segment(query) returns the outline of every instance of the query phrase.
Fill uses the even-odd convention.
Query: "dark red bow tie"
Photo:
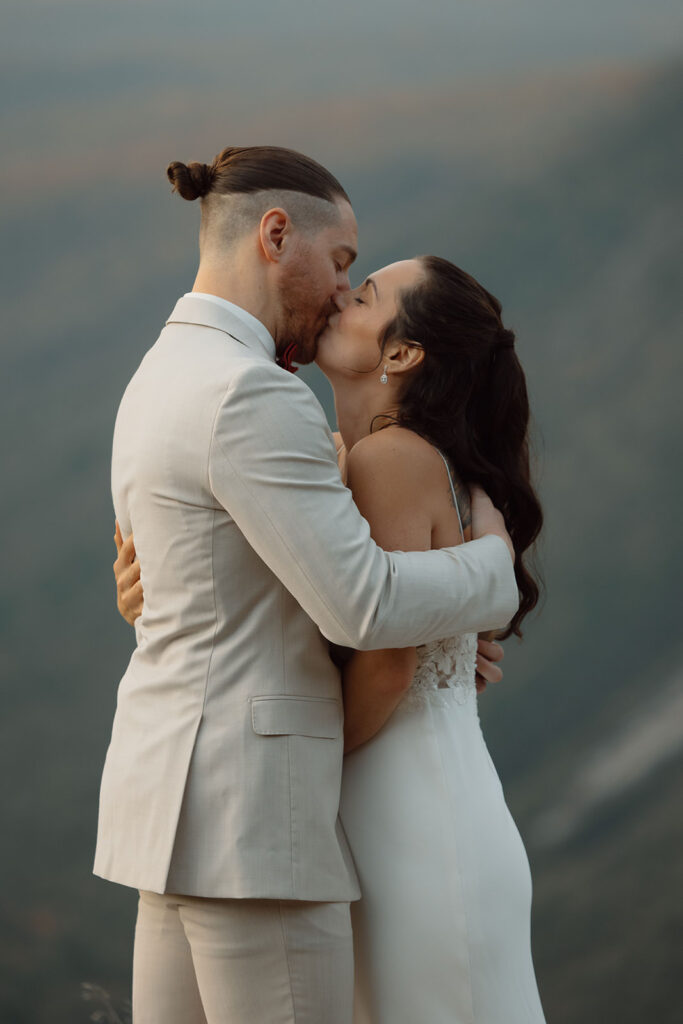
[[[292,363],[297,346],[295,342],[292,342],[276,360],[277,365],[292,373],[298,372],[299,367],[295,367]]]

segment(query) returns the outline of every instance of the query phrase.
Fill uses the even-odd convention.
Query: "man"
[[[292,361],[309,362],[339,293],[349,289],[348,269],[356,254],[357,228],[351,205],[341,185],[324,168],[299,153],[272,147],[224,150],[210,166],[171,164],[167,174],[184,199],[202,198],[199,269],[192,293],[182,298],[127,387],[116,419],[111,490],[124,536],[133,532],[142,568],[145,608],[136,623],[137,645],[119,688],[116,714],[102,779],[95,874],[140,889],[133,972],[133,1024],[282,1022],[349,1024],[353,981],[349,901],[359,898],[358,882],[337,816],[344,736],[340,684],[325,639],[357,650],[407,646],[464,631],[503,627],[518,607],[511,544],[500,515],[484,497],[473,504],[473,542],[441,551],[387,554],[376,546],[339,475],[332,437],[316,397],[286,369]]]

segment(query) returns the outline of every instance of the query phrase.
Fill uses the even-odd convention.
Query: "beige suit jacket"
[[[126,388],[117,416],[113,443],[112,487],[115,510],[125,536],[134,531],[145,597],[144,611],[136,626],[137,645],[119,686],[113,729],[102,776],[94,873],[104,878],[141,889],[201,896],[346,900],[359,898],[358,883],[338,816],[343,745],[340,678],[328,655],[327,640],[358,649],[408,646],[465,631],[499,627],[507,623],[519,604],[511,558],[502,539],[492,536],[442,551],[389,554],[377,547],[340,477],[332,436],[320,405],[306,384],[276,365],[273,352],[230,310],[198,296],[184,296]]]

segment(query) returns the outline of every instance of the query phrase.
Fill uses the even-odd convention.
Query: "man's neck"
[[[240,272],[238,268],[218,274],[209,269],[200,267],[191,291],[214,295],[237,305],[260,321],[273,337],[276,327],[276,319],[274,311],[270,307],[265,289],[246,274]]]

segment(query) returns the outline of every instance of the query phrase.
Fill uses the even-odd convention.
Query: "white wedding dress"
[[[381,732],[345,758],[340,814],[355,860],[363,897],[352,906],[356,977],[353,1024],[545,1024],[533,966],[530,941],[531,878],[527,856],[480,729],[475,681],[476,633],[466,633],[418,648],[418,665],[413,684]]]

